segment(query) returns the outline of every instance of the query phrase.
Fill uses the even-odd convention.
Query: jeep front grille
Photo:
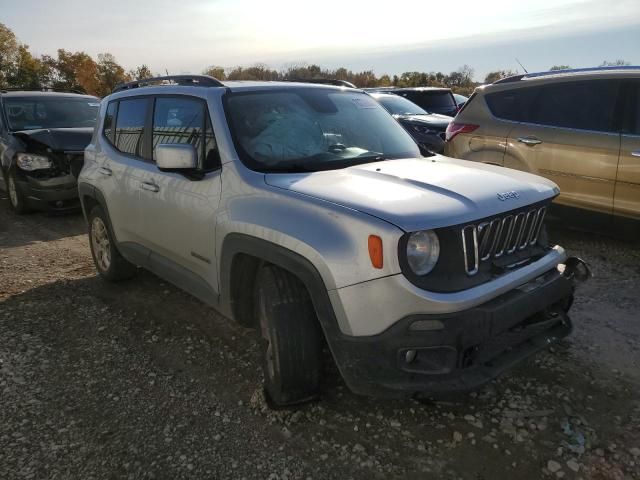
[[[461,230],[465,272],[471,276],[478,273],[481,262],[511,254],[519,250],[523,250],[536,244],[544,219],[547,207],[540,207],[526,211],[508,215],[479,223],[465,226]]]

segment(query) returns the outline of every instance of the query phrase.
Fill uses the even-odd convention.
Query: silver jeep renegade
[[[201,76],[173,76],[125,84],[102,101],[97,127],[85,154],[85,164],[79,178],[79,192],[89,229],[91,249],[98,273],[110,282],[131,277],[138,266],[149,270],[209,304],[228,317],[259,331],[266,395],[275,406],[291,404],[317,397],[322,371],[323,347],[327,345],[347,385],[356,393],[374,395],[432,394],[478,387],[522,359],[570,333],[572,327],[567,312],[572,302],[575,284],[589,274],[581,260],[568,257],[562,247],[548,245],[544,226],[545,210],[559,190],[552,182],[523,172],[436,156],[423,157],[413,140],[377,102],[361,90],[323,85],[264,82],[224,82]]]

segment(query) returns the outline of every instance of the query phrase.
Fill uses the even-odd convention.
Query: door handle
[[[107,176],[111,176],[112,174],[112,170],[106,167],[100,167],[98,170],[100,174]]]
[[[540,139],[539,139],[535,137],[528,136],[530,137],[518,137],[517,139],[518,141],[527,145],[531,146],[543,143]]]
[[[633,151],[632,150],[631,155],[635,157],[640,157],[640,150],[635,150],[637,151]]]
[[[154,193],[159,191],[159,186],[153,183],[149,182],[142,182],[140,185],[141,188],[148,191],[154,192]]]

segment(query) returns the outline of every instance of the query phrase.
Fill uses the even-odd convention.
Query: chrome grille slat
[[[480,263],[525,249],[536,244],[542,228],[547,207],[540,207],[526,211],[495,218],[479,223],[464,226],[461,231],[465,271],[469,276],[473,276],[479,271]]]
[[[524,250],[528,246],[530,237],[532,232],[535,225],[535,219],[537,212],[536,210],[532,210],[527,213],[523,225],[523,234],[518,246],[518,250]]]
[[[533,235],[528,244],[533,245],[537,242],[543,224],[546,211],[546,207],[542,207],[542,208],[538,210],[538,214],[536,220],[536,224],[532,234]]]
[[[509,243],[509,247],[507,250],[507,254],[513,253],[517,248],[521,238],[523,232],[525,220],[525,213],[521,212],[515,216],[514,223],[514,228],[512,236]]]
[[[464,256],[465,270],[468,275],[474,275],[478,272],[479,268],[478,239],[476,225],[470,225],[462,229],[463,254]],[[467,231],[471,230],[472,233],[473,245],[468,247]],[[469,262],[469,255],[473,255],[473,261]],[[473,249],[469,248],[473,246]]]
[[[514,225],[514,219],[513,215],[509,215],[502,220],[501,231],[505,231],[504,240],[500,235],[499,239],[499,243],[501,240],[500,248],[496,250],[494,255],[496,259],[503,255],[506,248],[508,244],[508,241],[512,233]],[[504,229],[506,225],[506,230]]]

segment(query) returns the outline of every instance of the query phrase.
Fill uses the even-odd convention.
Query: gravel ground
[[[591,263],[596,277],[579,292],[572,315],[576,325],[574,335],[475,393],[438,402],[394,401],[358,397],[350,393],[332,368],[328,374],[322,400],[295,410],[267,410],[261,393],[255,333],[232,324],[191,297],[143,271],[133,281],[111,286],[95,277],[81,215],[55,217],[38,214],[18,217],[9,212],[4,192],[0,193],[0,478],[69,479],[141,478],[374,479],[393,478],[496,479],[501,478],[640,479],[640,298],[640,246],[564,230],[552,230],[552,238]]]

